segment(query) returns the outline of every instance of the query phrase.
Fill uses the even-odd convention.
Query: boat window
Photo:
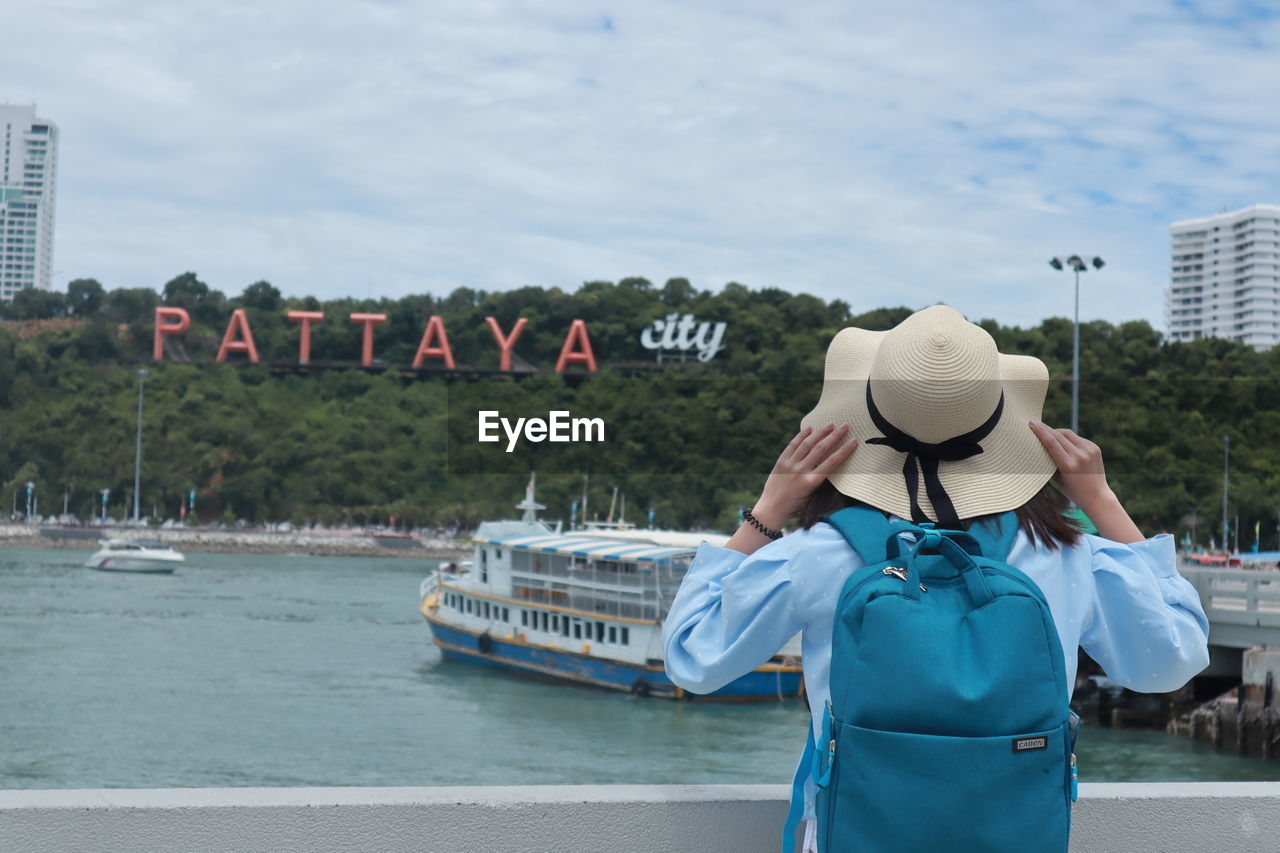
[[[528,611],[523,610],[521,611],[522,623],[522,627],[528,627]]]
[[[561,629],[562,636],[568,637],[570,633],[570,619],[567,617],[560,617]]]
[[[490,618],[490,605],[488,601],[483,602],[483,615],[486,619]]]
[[[501,549],[495,549],[494,553],[495,559],[502,559],[502,553]]]
[[[503,612],[503,621],[508,623],[511,621],[508,607],[505,606],[502,608]]]
[[[621,641],[623,645],[629,645],[629,628],[625,626],[621,627]]]
[[[472,600],[468,598],[465,601],[465,612],[471,615],[472,611]]]
[[[597,621],[595,625],[596,642],[603,642],[605,634],[605,627],[603,622]]]
[[[582,626],[581,622],[577,620],[573,620],[573,635],[575,639],[582,639]]]
[[[545,631],[549,630],[549,615],[545,610],[541,614],[541,629]]]
[[[551,631],[554,633],[560,631],[560,617],[553,614],[551,618]]]
[[[608,639],[609,643],[613,644],[617,644],[617,630],[616,626],[610,625],[608,631]]]

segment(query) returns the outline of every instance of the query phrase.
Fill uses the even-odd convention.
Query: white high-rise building
[[[36,105],[13,105],[0,101],[0,298],[8,301],[24,286],[51,290],[58,146],[58,128],[53,122],[36,117]]]
[[[1280,206],[1259,204],[1215,216],[1172,223],[1171,227],[1171,275],[1164,304],[1169,339],[1185,341],[1209,336],[1239,341],[1260,350],[1280,344]]]

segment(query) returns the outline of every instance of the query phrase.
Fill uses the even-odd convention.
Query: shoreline
[[[0,525],[0,549],[53,549],[92,552],[98,549],[100,540],[107,538],[139,538],[162,542],[184,552],[345,557],[370,557],[440,559],[469,557],[472,551],[469,539],[440,537],[422,538],[378,538],[371,534],[246,531],[115,527],[99,528],[59,528],[30,525]]]

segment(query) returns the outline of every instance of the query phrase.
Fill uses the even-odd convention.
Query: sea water
[[[81,567],[89,550],[0,550],[0,788],[502,785],[648,783],[788,783],[803,744],[807,714],[799,700],[743,706],[677,702],[527,680],[482,667],[443,661],[418,610],[418,586],[436,564],[433,560],[191,554],[174,575],[107,573]],[[1085,728],[1080,740],[1080,776],[1086,781],[1280,780],[1280,762],[1242,758],[1166,733]]]

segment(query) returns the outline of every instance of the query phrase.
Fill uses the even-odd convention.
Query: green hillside
[[[107,291],[91,279],[73,282],[67,294],[26,293],[8,307],[0,336],[0,477],[10,502],[15,484],[36,481],[42,513],[57,512],[68,494],[72,513],[87,515],[101,488],[111,488],[111,512],[118,517],[131,498],[138,367],[148,367],[142,504],[174,518],[183,494],[195,487],[200,518],[376,523],[463,525],[510,514],[532,467],[550,517],[565,517],[591,471],[590,513],[605,512],[615,485],[627,497],[628,519],[640,521],[651,506],[660,526],[727,526],[758,488],[776,455],[818,396],[825,345],[844,326],[886,329],[911,312],[905,306],[853,315],[848,303],[732,284],[715,292],[698,290],[681,278],[657,286],[642,279],[587,283],[574,292],[531,287],[497,293],[460,289],[441,299],[421,294],[394,300],[285,299],[264,281],[229,299],[189,273],[171,280],[160,294],[143,288]],[[1261,521],[1264,548],[1275,548],[1280,498],[1280,356],[1217,340],[1170,344],[1144,322],[1082,327],[1081,431],[1102,445],[1115,488],[1144,529],[1182,532],[1194,524],[1198,541],[1207,542],[1220,526],[1223,435],[1232,436],[1231,513],[1241,515],[1241,545],[1252,545],[1254,523]],[[517,414],[542,414],[557,408],[604,419],[609,431],[605,446],[533,445],[512,454],[474,441],[474,406],[483,399]],[[1045,420],[1060,427],[1070,420],[1071,321],[1054,317],[1029,330],[982,320],[1004,351],[1039,356],[1052,372]],[[643,328],[673,312],[727,324],[723,351],[708,363],[690,362],[654,370],[654,354],[639,343]],[[428,318],[442,316],[459,369],[496,370],[499,352],[484,317],[493,316],[507,333],[521,316],[528,324],[515,348],[516,364],[537,371],[522,378],[442,375],[435,360],[421,373],[409,369]],[[601,371],[585,381],[580,367],[560,376],[552,371],[573,319],[585,320]],[[157,303],[186,308],[193,322],[164,362],[152,365],[153,310]],[[217,365],[214,358],[232,312],[245,308],[262,363],[249,366],[241,355]],[[336,367],[298,370],[298,326],[285,318],[286,310],[322,310],[326,319],[313,328],[312,362]],[[360,370],[362,327],[348,320],[351,313],[386,313],[375,333],[375,365]]]

